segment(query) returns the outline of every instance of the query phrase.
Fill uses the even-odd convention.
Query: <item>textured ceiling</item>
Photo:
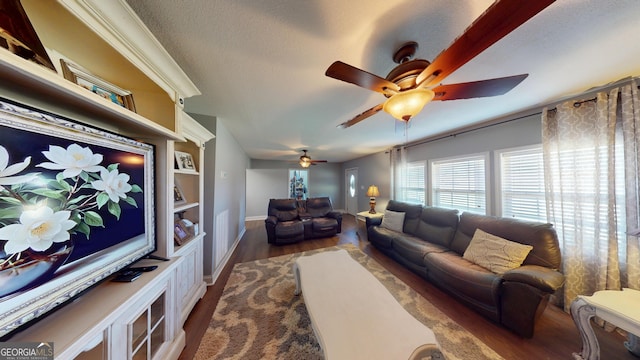
[[[499,97],[430,103],[412,120],[407,136],[390,115],[381,112],[348,129],[340,129],[335,126],[386,99],[380,94],[327,77],[323,73],[333,61],[338,60],[383,77],[396,66],[391,56],[405,41],[419,42],[417,57],[431,60],[444,49],[493,2],[485,0],[412,0],[400,1],[378,0],[126,0],[129,4],[201,91],[202,95],[186,99],[187,112],[216,116],[221,119],[250,157],[255,159],[294,160],[307,148],[312,158],[340,162],[381,151],[395,145],[443,133],[549,103],[627,77],[640,75],[640,0],[562,0],[556,2],[446,78],[444,84],[472,81],[528,73],[525,81],[505,95]]]

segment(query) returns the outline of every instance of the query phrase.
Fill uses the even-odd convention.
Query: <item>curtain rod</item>
[[[494,126],[516,121],[532,116],[541,115],[543,111],[539,111],[500,121],[486,123],[466,129],[463,129],[446,134],[409,143],[405,145],[396,145],[392,148],[399,150],[402,148],[408,148],[433,142],[479,130],[485,129]],[[597,87],[582,93],[551,102],[554,106],[548,111],[555,111],[557,105],[570,100],[570,99],[592,94],[595,92],[599,92],[623,85],[639,78],[633,77],[629,77],[603,86]],[[583,103],[597,100],[595,97],[585,100],[577,101],[573,104],[579,106]],[[640,85],[636,87],[640,90]],[[542,106],[543,109],[546,106]]]

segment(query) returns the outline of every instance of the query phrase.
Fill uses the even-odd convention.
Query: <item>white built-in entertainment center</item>
[[[108,279],[71,302],[11,337],[10,341],[53,342],[57,359],[177,359],[185,344],[184,323],[196,302],[205,294],[206,287],[203,277],[203,197],[204,145],[215,136],[183,112],[184,100],[200,92],[123,0],[21,0],[23,7],[58,71],[54,71],[34,62],[19,57],[4,48],[0,48],[0,90],[4,98],[36,107],[150,144],[155,145],[155,227],[157,242],[156,255],[169,261],[145,259],[136,265],[157,265],[157,269],[145,273],[133,282],[113,282]],[[64,78],[59,67],[61,58],[80,66],[96,76],[131,92],[135,102],[135,112],[108,101]],[[174,224],[178,215],[198,225],[199,232],[179,242],[174,241]],[[174,151],[187,152],[193,156],[196,171],[174,168]],[[183,200],[174,203],[174,186],[179,184]]]

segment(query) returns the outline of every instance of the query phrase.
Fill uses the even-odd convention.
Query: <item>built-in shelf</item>
[[[200,205],[198,202],[194,202],[196,203],[190,203],[183,205],[175,207],[174,212],[175,213],[179,213],[188,210],[192,208],[197,207]]]
[[[61,59],[77,64],[95,76],[132,93],[135,104],[135,112],[105,100],[65,78],[63,74],[19,57],[0,46],[0,92],[4,98],[142,141],[155,145],[156,222],[157,254],[170,261],[142,260],[141,265],[158,265],[156,270],[145,273],[133,283],[102,282],[72,302],[11,337],[9,341],[51,341],[55,343],[56,358],[105,359],[157,358],[177,359],[185,343],[182,327],[190,311],[207,289],[203,279],[203,191],[204,143],[215,136],[183,112],[184,99],[201,93],[139,19],[124,0],[20,0],[28,17],[57,67]],[[180,245],[175,244],[173,234],[174,218],[178,212],[200,224],[200,232]],[[192,152],[199,171],[191,172],[173,169],[175,149]],[[183,183],[188,203],[175,205],[173,199],[173,186],[176,178]]]

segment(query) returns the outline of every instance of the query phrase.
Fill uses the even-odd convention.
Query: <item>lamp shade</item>
[[[371,197],[376,197],[380,196],[379,189],[374,185],[370,185],[366,193],[366,196]]]
[[[383,105],[383,110],[399,120],[408,121],[420,112],[426,104],[434,98],[435,94],[432,90],[423,88],[418,88],[416,89],[408,90],[397,93],[387,99]]]

